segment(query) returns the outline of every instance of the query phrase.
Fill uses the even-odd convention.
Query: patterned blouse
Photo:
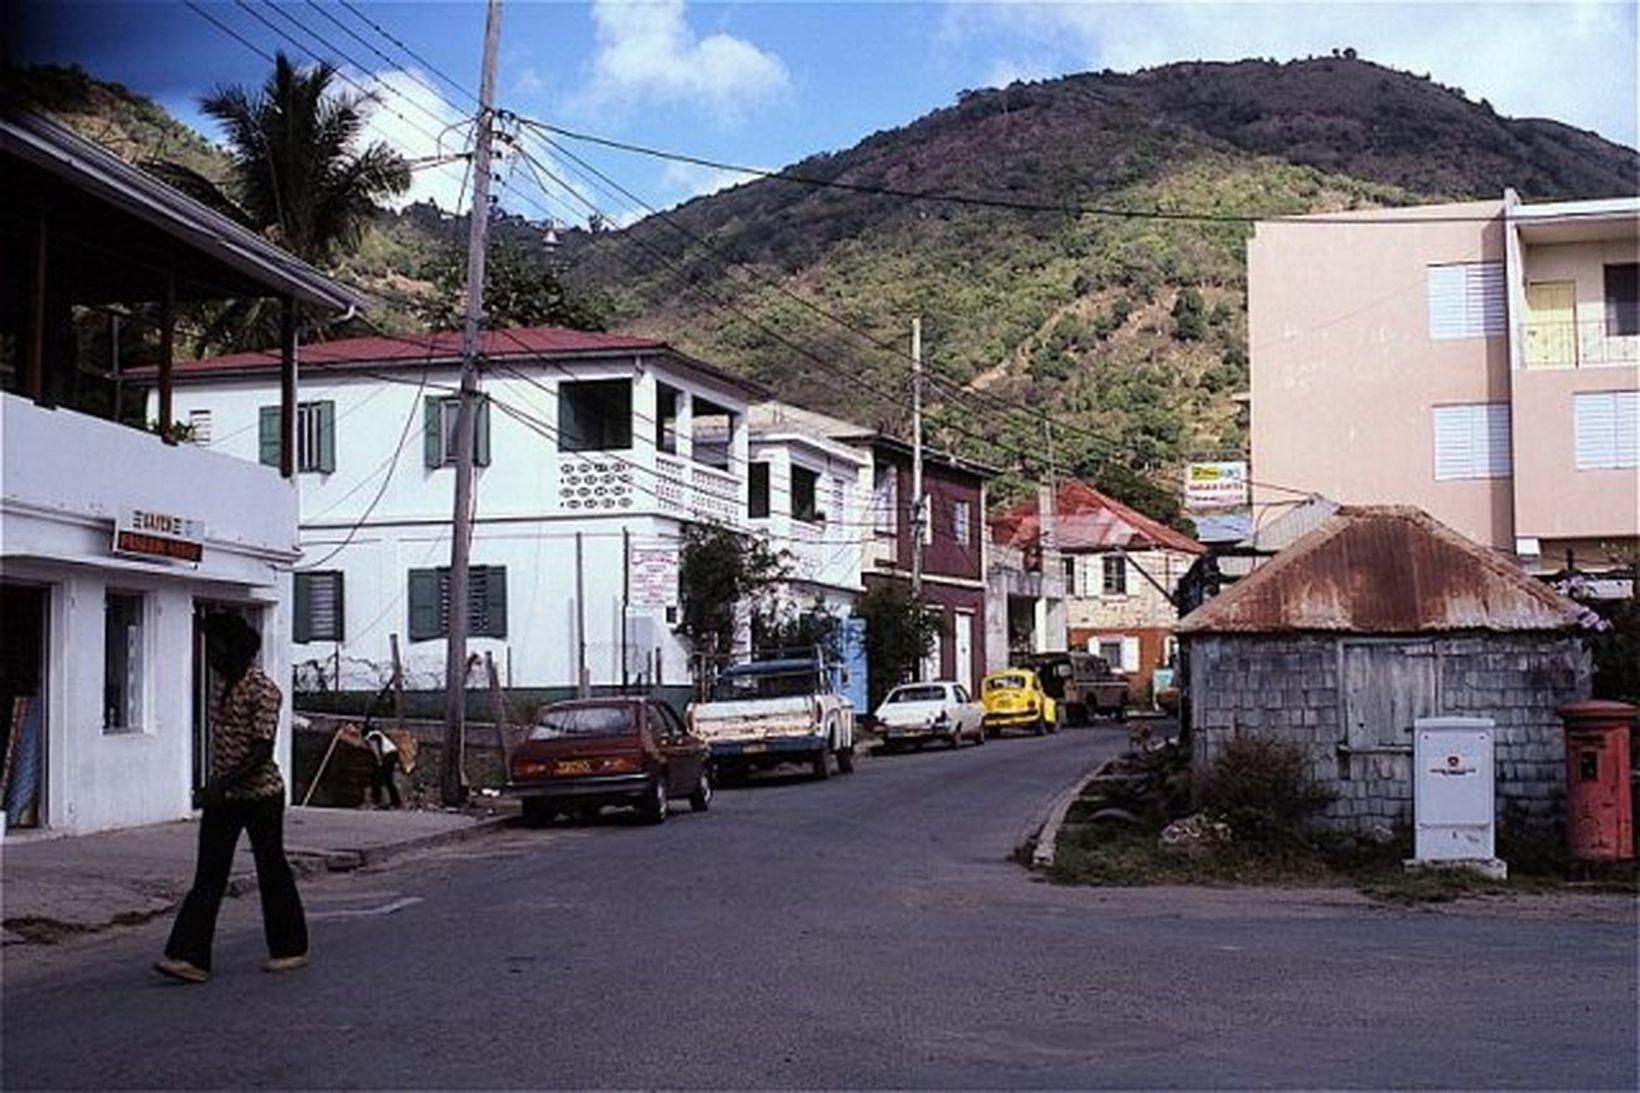
[[[262,671],[252,668],[229,690],[218,680],[214,686],[211,774],[216,779],[244,765],[255,743],[260,740],[273,741],[276,737],[281,694],[277,686]],[[255,800],[284,796],[284,785],[277,763],[271,757],[247,772],[225,789],[224,796],[231,800]]]

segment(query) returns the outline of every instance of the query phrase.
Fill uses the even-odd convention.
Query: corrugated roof
[[[1141,549],[1163,547],[1194,554],[1204,553],[1205,548],[1195,540],[1103,494],[1080,480],[1064,479],[1058,482],[1056,492],[1057,539],[1059,550]],[[1033,549],[1037,544],[1041,524],[1034,495],[990,522],[994,543]]]
[[[1327,522],[1178,623],[1176,633],[1261,633],[1303,631],[1333,631],[1366,634],[1403,634],[1446,631],[1551,631],[1580,627],[1584,613],[1578,605],[1543,585],[1495,553],[1472,542],[1417,508],[1394,506],[1344,506]]]
[[[338,311],[364,306],[364,296],[322,273],[240,225],[151,176],[47,117],[28,111],[17,111],[0,118],[0,148],[77,188],[96,196],[274,292]]]
[[[542,326],[481,330],[479,352],[486,359],[578,358],[617,355],[664,355],[684,367],[754,396],[766,393],[760,384],[680,353],[664,342],[648,338]],[[372,335],[302,345],[300,356],[302,368],[357,365],[392,365],[459,362],[462,352],[462,334],[459,330],[395,336]],[[233,375],[279,368],[278,350],[263,350],[175,362],[176,378]]]

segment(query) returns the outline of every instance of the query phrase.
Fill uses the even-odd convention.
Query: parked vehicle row
[[[815,657],[754,662],[731,668],[719,677],[708,700],[691,704],[682,719],[666,702],[650,697],[618,696],[551,703],[538,709],[524,741],[510,753],[506,792],[520,799],[526,824],[543,825],[564,814],[586,819],[606,806],[632,807],[649,823],[664,822],[674,800],[688,800],[694,811],[708,810],[716,782],[729,782],[787,763],[806,767],[817,780],[852,771],[857,740],[853,703],[835,691],[825,664]],[[885,750],[941,743],[954,749],[1012,729],[1039,735],[1059,730],[1069,704],[1058,700],[1034,668],[1016,667],[986,674],[977,701],[961,683],[947,680],[904,684],[890,691],[874,715]],[[1093,688],[1096,681],[1085,667],[1054,673],[1059,683],[1086,682],[1085,689],[1058,688],[1098,710],[1113,702]]]

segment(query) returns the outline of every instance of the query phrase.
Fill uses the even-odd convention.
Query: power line
[[[893,198],[1035,213],[1054,213],[1124,219],[1250,225],[1273,220],[1300,224],[1411,225],[1454,223],[1494,223],[1498,216],[1452,214],[1421,216],[1350,216],[1338,214],[1252,214],[1206,213],[1055,202],[1040,202],[937,191],[922,191],[820,178],[792,173],[789,168],[776,171],[660,149],[554,125],[534,118],[519,118],[527,126],[573,140],[658,159],[727,171],[765,180]],[[1567,214],[1594,217],[1599,213]]]

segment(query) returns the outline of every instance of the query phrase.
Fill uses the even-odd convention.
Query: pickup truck
[[[834,767],[842,773],[852,772],[855,742],[855,712],[850,700],[834,690],[826,665],[818,659],[785,659],[746,663],[728,669],[717,678],[709,700],[689,705],[686,716],[690,730],[708,743],[713,766],[719,777],[733,780],[735,776],[784,764],[806,764],[817,779],[829,778]]]
[[[1038,673],[1044,691],[1063,707],[1066,723],[1087,724],[1093,717],[1104,715],[1119,718],[1123,715],[1128,699],[1128,682],[1124,675],[1112,669],[1104,658],[1090,653],[1072,651],[1038,654],[1024,658],[1022,666],[1031,667]]]

